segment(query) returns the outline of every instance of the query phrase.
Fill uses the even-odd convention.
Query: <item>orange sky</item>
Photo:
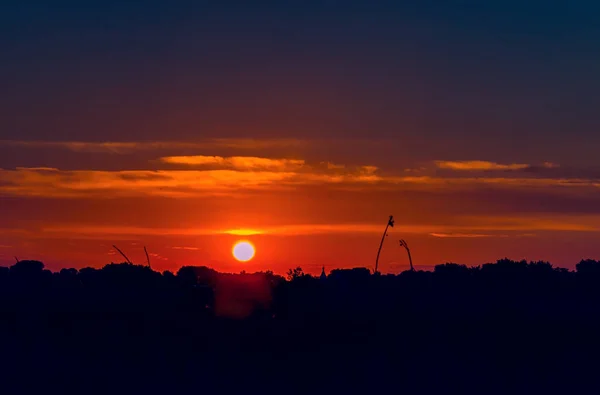
[[[507,256],[514,259],[549,260],[559,266],[573,267],[580,259],[599,255],[600,215],[593,213],[600,183],[592,177],[572,177],[560,163],[494,162],[475,157],[471,160],[408,160],[376,155],[389,144],[384,141],[332,141],[281,139],[206,139],[192,141],[104,143],[1,141],[0,149],[24,152],[12,167],[0,170],[1,217],[0,236],[0,264],[10,265],[15,259],[41,259],[53,270],[68,267],[100,266],[121,259],[111,247],[115,243],[135,262],[144,263],[143,245],[148,247],[155,270],[176,270],[182,265],[207,265],[223,271],[273,270],[282,273],[296,265],[316,274],[323,265],[328,269],[360,266],[373,267],[381,235],[390,214],[396,217],[396,226],[390,230],[380,258],[381,271],[398,273],[408,267],[407,257],[397,242],[401,237],[409,243],[417,269],[449,261],[476,265]],[[246,238],[256,244],[257,254],[253,261],[239,264],[230,256],[233,242]],[[353,154],[358,146],[363,156]]]

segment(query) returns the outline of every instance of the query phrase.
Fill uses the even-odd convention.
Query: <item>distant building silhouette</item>
[[[319,280],[325,280],[327,278],[327,274],[326,276],[324,265],[322,268],[322,272],[319,278],[321,279]]]

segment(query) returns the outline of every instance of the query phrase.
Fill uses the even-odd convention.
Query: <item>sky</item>
[[[117,245],[135,263],[145,263],[144,245],[156,270],[176,270],[183,265],[206,265],[222,271],[286,270],[298,266],[311,273],[343,267],[374,267],[377,251],[389,214],[396,219],[384,243],[378,268],[394,274],[408,269],[408,258],[397,240],[406,239],[417,270],[448,262],[476,265],[505,258],[549,261],[570,269],[583,258],[600,258],[600,95],[600,3],[591,1],[459,1],[455,0],[389,1],[69,1],[8,0],[0,4],[0,265],[12,265],[16,258],[43,260],[48,268],[99,266],[123,260],[111,245]],[[251,262],[237,263],[231,255],[232,244],[241,239],[252,241],[258,254]]]

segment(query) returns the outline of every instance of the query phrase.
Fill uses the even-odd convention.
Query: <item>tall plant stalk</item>
[[[399,239],[400,246],[405,248],[408,254],[409,261],[410,265],[410,270],[413,271],[414,271],[410,250],[405,240],[401,239],[400,241]]]
[[[380,245],[378,250],[375,267],[375,273],[378,273],[378,263],[380,255],[384,240],[387,235],[388,228],[394,226],[394,220],[392,214],[391,216],[390,214],[389,219],[382,237]]]

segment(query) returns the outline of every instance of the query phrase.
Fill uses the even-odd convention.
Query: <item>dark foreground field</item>
[[[3,393],[73,390],[79,393],[98,391],[106,393],[360,393],[598,393],[600,376],[600,262],[582,261],[575,272],[552,268],[549,264],[502,261],[473,269],[457,265],[438,266],[434,272],[405,272],[399,275],[372,275],[365,269],[332,271],[327,278],[314,278],[297,271],[289,281],[269,273],[229,275],[198,267],[183,268],[175,275],[157,273],[143,266],[109,265],[102,269],[63,270],[59,273],[46,272],[39,263],[25,261],[0,272],[0,351]]]

